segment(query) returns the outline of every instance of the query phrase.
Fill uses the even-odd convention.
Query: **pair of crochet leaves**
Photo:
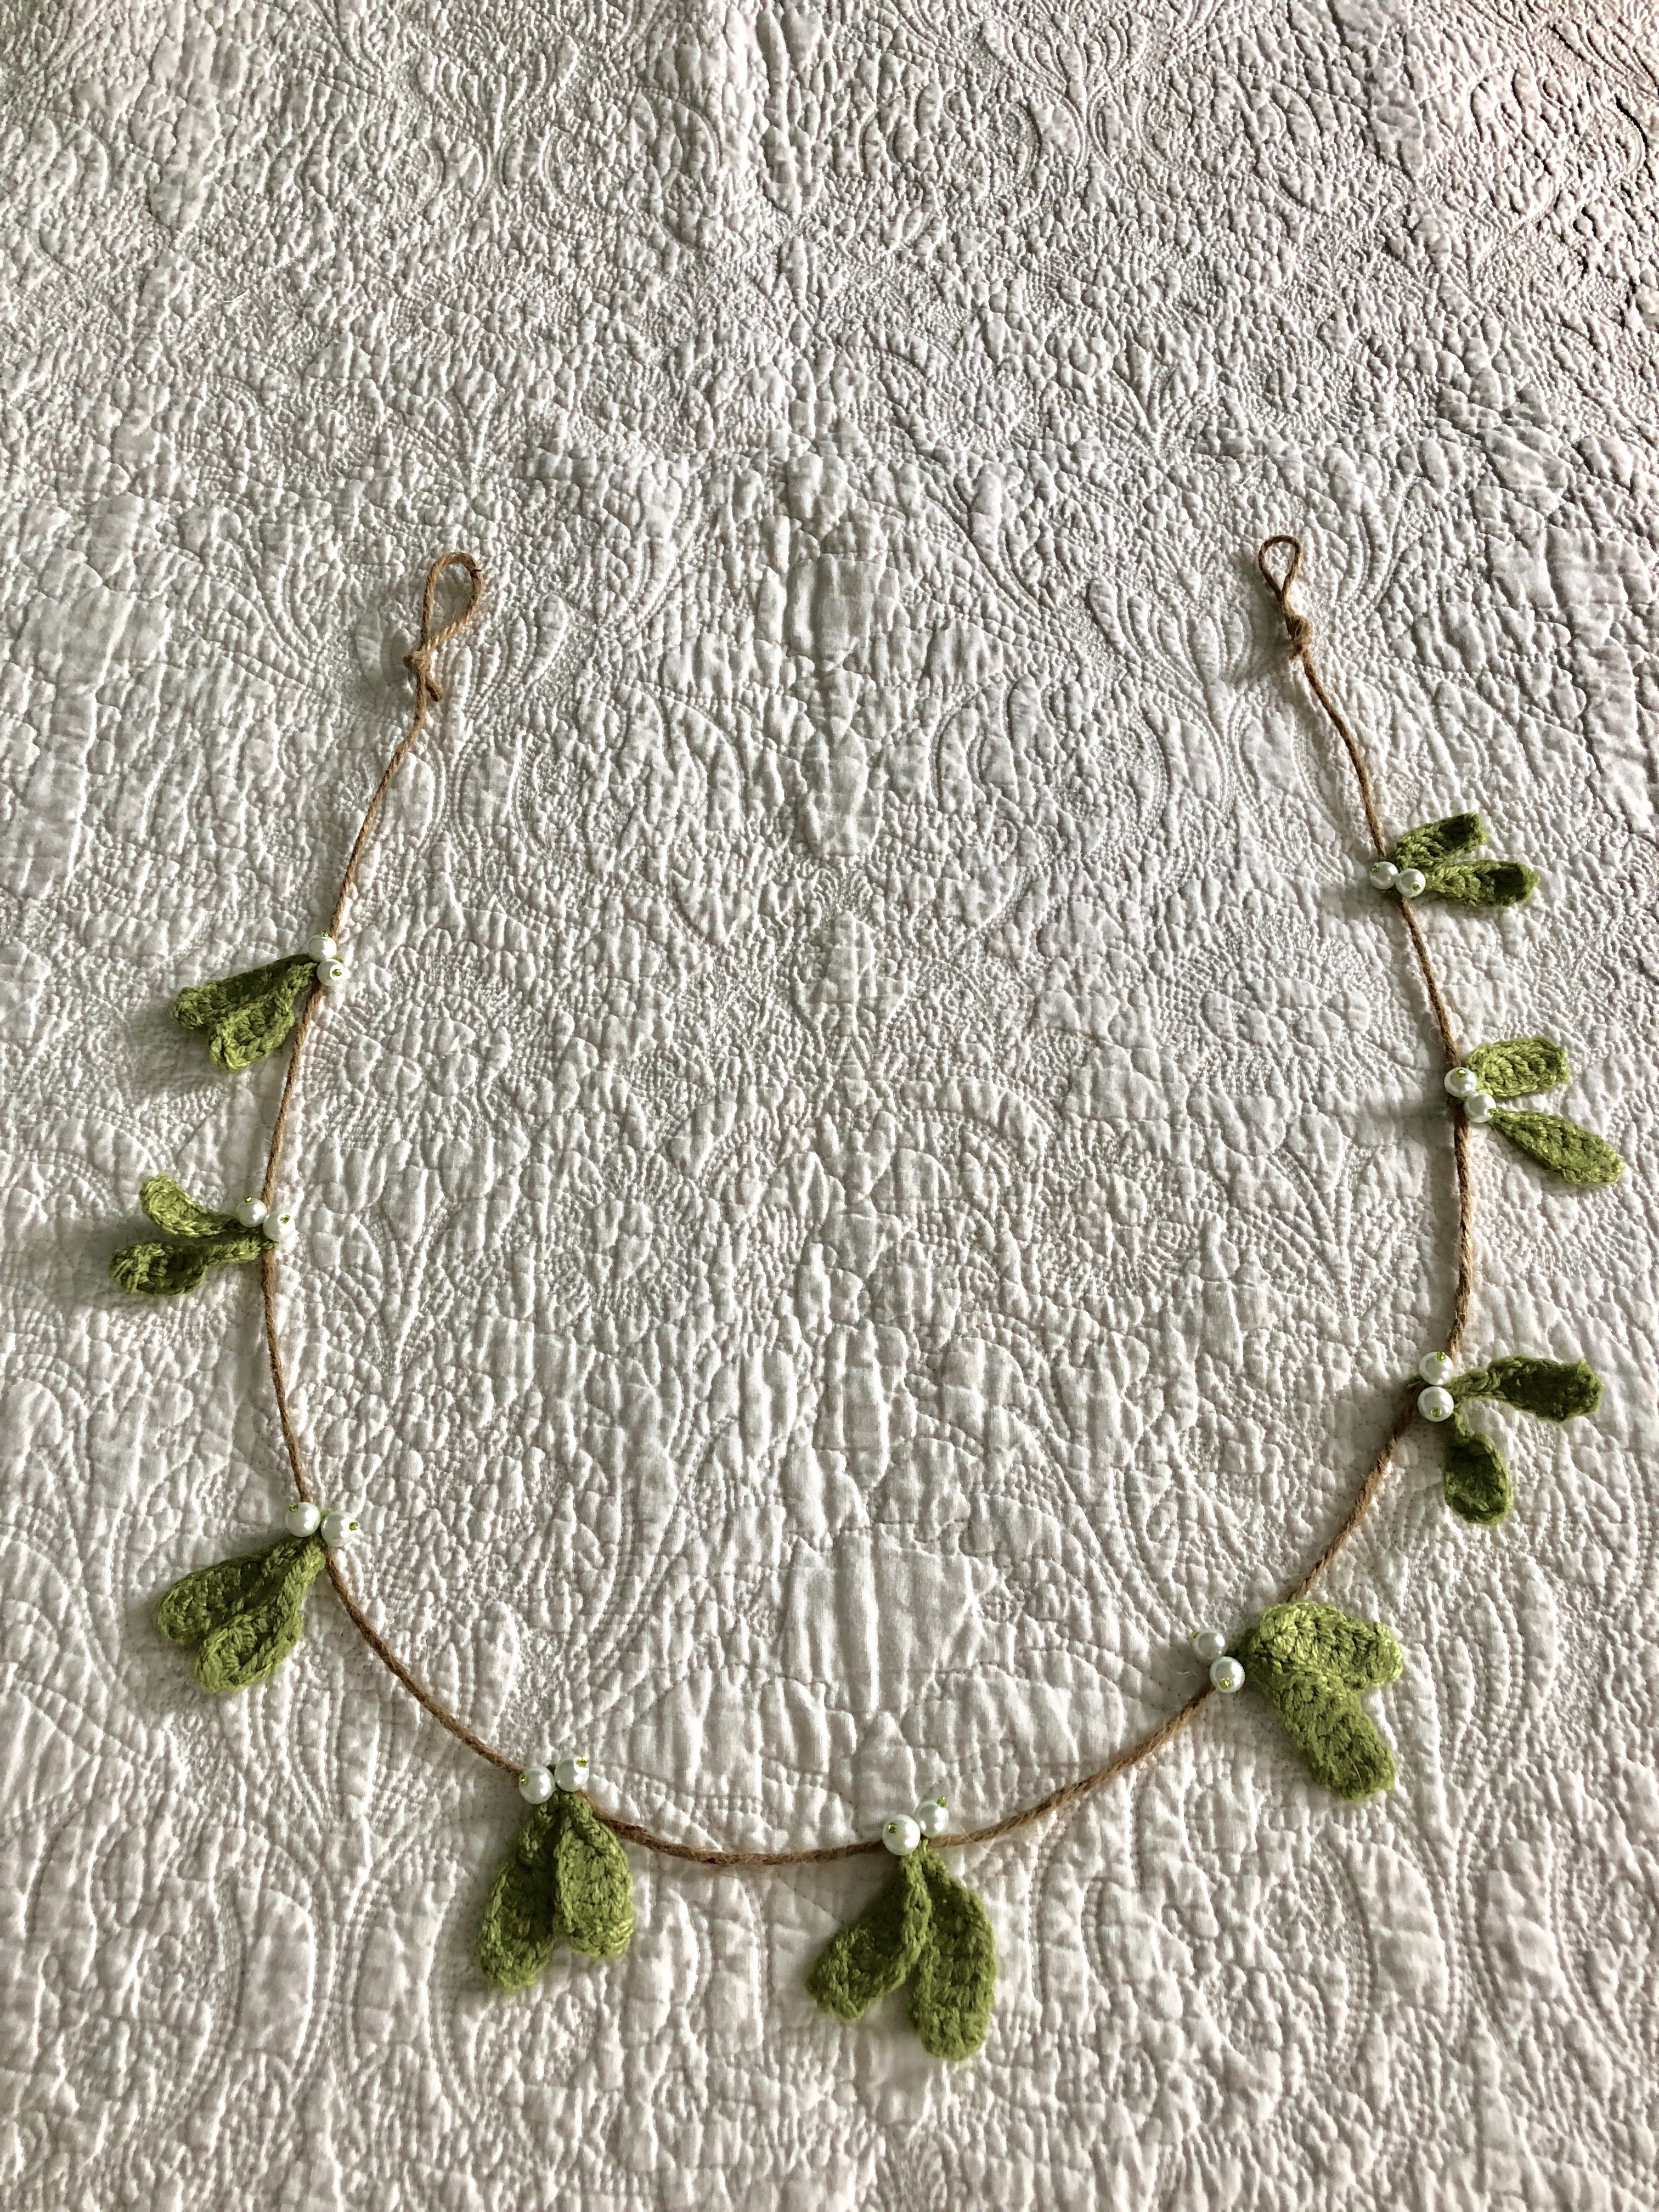
[[[1486,1123],[1528,1156],[1571,1182],[1587,1188],[1604,1187],[1616,1181],[1623,1171],[1622,1158],[1605,1139],[1563,1117],[1535,1110],[1516,1110],[1501,1104],[1489,1114]],[[1550,1041],[1535,1036],[1480,1046],[1469,1053],[1464,1063],[1486,1093],[1499,1102],[1548,1092],[1571,1081],[1571,1068],[1565,1049]]]
[[[963,2059],[977,2052],[985,2039],[994,1993],[996,1963],[992,1926],[979,1899],[948,1872],[938,1853],[925,1840],[896,1861],[888,1882],[855,1922],[836,1935],[818,1956],[807,1978],[807,1990],[821,2010],[842,2020],[856,2020],[876,2001],[909,1981],[909,2018],[925,2049],[936,2058]]]
[[[1394,1682],[1404,1670],[1401,1650],[1393,1632],[1381,1623],[1364,1621],[1321,1601],[1298,1600],[1268,1608],[1232,1654],[1243,1666],[1247,1680],[1268,1702],[1301,1752],[1314,1778],[1346,1801],[1357,1801],[1393,1786],[1396,1771],[1389,1746],[1361,1704],[1358,1692]]]
[[[486,1905],[477,1951],[480,1970],[504,1991],[525,1989],[539,1977],[560,1942],[595,1960],[614,1960],[624,1951],[634,1929],[631,1875],[621,1845],[580,1793],[556,1788],[551,1798],[528,1812],[497,1875]]]
[[[1425,877],[1425,890],[1475,908],[1500,909],[1523,903],[1535,888],[1540,878],[1533,870],[1519,862],[1473,857],[1486,842],[1486,833],[1479,814],[1463,813],[1419,826],[1404,834],[1388,856],[1399,870],[1417,869]]]
[[[234,1215],[206,1207],[191,1200],[176,1182],[164,1176],[152,1176],[141,1187],[140,1205],[146,1216],[175,1242],[144,1242],[119,1249],[111,1257],[110,1272],[117,1285],[131,1292],[151,1296],[177,1296],[196,1288],[215,1266],[254,1261],[266,1248],[268,1240],[261,1228],[244,1226]]]
[[[172,1011],[183,1027],[205,1035],[210,1056],[222,1067],[233,1072],[252,1066],[277,1048],[294,1030],[304,993],[318,980],[319,962],[309,955],[293,955],[260,968],[186,988],[176,996]]]
[[[1468,1427],[1462,1414],[1466,1403],[1491,1398],[1557,1425],[1596,1411],[1602,1385],[1595,1372],[1583,1362],[1560,1363],[1521,1355],[1503,1357],[1445,1385],[1455,1405],[1448,1425],[1443,1487],[1447,1503],[1461,1517],[1480,1525],[1492,1526],[1505,1519],[1513,1500],[1510,1477],[1501,1451],[1491,1438]]]
[[[219,1692],[246,1688],[267,1679],[297,1645],[303,1632],[305,1594],[326,1563],[326,1549],[319,1535],[284,1536],[260,1553],[215,1564],[188,1575],[167,1590],[157,1608],[158,1625],[167,1639],[191,1650],[194,1673],[203,1686]]]

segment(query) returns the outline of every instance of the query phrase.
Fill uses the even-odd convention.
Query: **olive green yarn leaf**
[[[932,1896],[922,1868],[921,1846],[896,1861],[889,1881],[856,1921],[837,1933],[823,1948],[806,1977],[806,1990],[822,2011],[844,2020],[856,2020],[872,2003],[901,1985],[912,1972],[927,1941],[932,1921]]]
[[[1492,1440],[1468,1428],[1460,1414],[1454,1416],[1448,1438],[1444,1462],[1443,1491],[1448,1505],[1464,1520],[1480,1526],[1496,1526],[1507,1516],[1512,1504],[1512,1485],[1502,1453]]]
[[[1389,858],[1401,869],[1415,867],[1426,872],[1432,866],[1458,855],[1477,850],[1486,841],[1485,827],[1477,813],[1463,813],[1419,826],[1405,833],[1394,848]]]
[[[111,1256],[110,1273],[118,1286],[132,1293],[151,1296],[178,1296],[196,1288],[216,1265],[250,1261],[261,1255],[266,1242],[260,1229],[243,1226],[234,1215],[203,1206],[194,1200],[170,1177],[156,1176],[147,1178],[141,1188],[140,1206],[150,1219],[184,1241],[168,1243],[149,1241],[120,1249]]]
[[[279,1047],[295,1027],[299,999],[316,977],[316,963],[307,956],[289,956],[258,969],[186,988],[176,996],[172,1012],[182,1027],[207,1035],[210,1056],[227,1070],[236,1071],[253,1064]]]
[[[560,1916],[557,1851],[570,1800],[568,1793],[558,1791],[545,1803],[533,1807],[524,1819],[493,1883],[482,1923],[477,1955],[481,1972],[499,1988],[508,1992],[527,1987],[539,1977],[565,1930]]]
[[[141,1186],[139,1201],[142,1212],[156,1225],[171,1235],[196,1238],[211,1237],[237,1224],[232,1213],[209,1208],[193,1200],[173,1178],[158,1175],[147,1177]]]
[[[1503,909],[1523,903],[1536,888],[1540,879],[1534,871],[1519,862],[1478,860],[1446,861],[1425,870],[1427,890],[1462,904],[1479,908]]]
[[[556,1916],[573,1949],[602,1960],[617,1958],[625,1949],[634,1930],[631,1873],[621,1844],[580,1793],[557,1792],[565,1799],[563,1820],[554,1848]]]
[[[1625,1170],[1621,1158],[1605,1139],[1563,1117],[1539,1111],[1500,1108],[1491,1113],[1486,1125],[1531,1158],[1565,1180],[1583,1188],[1604,1188],[1616,1182]]]
[[[1280,1664],[1323,1670],[1352,1690],[1381,1687],[1398,1679],[1403,1671],[1403,1655],[1395,1633],[1382,1623],[1364,1620],[1321,1601],[1300,1600],[1273,1607],[1264,1613],[1251,1636],[1255,1646]]]
[[[1481,1373],[1485,1387],[1466,1395],[1495,1396],[1534,1417],[1559,1424],[1596,1412],[1602,1389],[1600,1378],[1584,1361],[1557,1362],[1525,1355],[1508,1355],[1490,1363]],[[1453,1385],[1454,1397],[1465,1395]]]
[[[1572,1080],[1570,1063],[1565,1049],[1548,1039],[1534,1036],[1497,1042],[1476,1047],[1467,1054],[1466,1062],[1482,1088],[1496,1099],[1505,1100],[1541,1093],[1562,1087]]]
[[[204,1686],[216,1692],[244,1688],[266,1679],[294,1650],[303,1632],[304,1600],[310,1585],[325,1565],[326,1553],[320,1537],[283,1537],[262,1553],[216,1564],[185,1577],[166,1593],[157,1607],[157,1624],[167,1639],[193,1650],[193,1670]]]
[[[948,1872],[938,1854],[924,1843],[908,1857],[918,1862],[931,1906],[930,1924],[911,1972],[910,2019],[925,2049],[934,2057],[958,2061],[975,2055],[985,2041],[994,1995],[996,1968],[994,1937],[988,1915],[977,1897]]]
[[[1285,1663],[1247,1637],[1238,1651],[1250,1684],[1266,1697],[1300,1751],[1314,1778],[1346,1801],[1357,1801],[1393,1786],[1396,1776],[1392,1753],[1352,1689],[1323,1669]]]

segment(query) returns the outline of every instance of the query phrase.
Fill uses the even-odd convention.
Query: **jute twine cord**
[[[471,556],[451,550],[434,562],[425,581],[421,637],[404,661],[416,679],[416,703],[411,726],[386,766],[368,804],[348,858],[330,929],[337,933],[387,787],[424,729],[430,708],[445,697],[432,675],[438,652],[463,634],[483,605],[486,587],[482,570]],[[1292,654],[1347,753],[1374,847],[1381,858],[1386,845],[1371,779],[1355,734],[1328,690],[1311,656],[1311,626],[1289,599],[1304,557],[1298,539],[1272,537],[1258,550],[1258,564],[1284,617]],[[1140,1765],[1189,1726],[1215,1692],[1206,1682],[1186,1703],[1097,1769],[1065,1784],[998,1820],[934,1839],[945,1847],[992,1843],[1053,1815]],[[834,1862],[883,1851],[879,1837],[818,1847],[769,1851],[705,1848],[666,1837],[594,1804],[595,1814],[623,1840],[665,1856],[714,1869],[752,1869]],[[416,1678],[366,1615],[346,1577],[339,1553],[330,1552],[327,1571],[343,1608],[375,1656],[438,1723],[494,1766],[516,1777],[521,1764],[487,1742]],[[1414,1389],[1404,1400],[1342,1521],[1287,1597],[1298,1599],[1320,1580],[1360,1528],[1377,1496],[1400,1441],[1416,1418]],[[278,1421],[298,1496],[313,1497],[289,1397],[277,1317],[278,1251],[273,1244],[261,1257],[264,1334]],[[1458,1208],[1458,1273],[1444,1351],[1455,1358],[1468,1326],[1474,1279],[1473,1194],[1466,1125],[1461,1115],[1454,1120],[1454,1156]],[[300,1017],[268,1150],[263,1196],[271,1206],[286,1129],[318,994],[311,994]],[[1462,1056],[1421,927],[1404,899],[1395,899],[1450,1066]],[[451,568],[467,578],[470,595],[458,617],[434,629],[440,586]],[[1288,555],[1280,574],[1268,559],[1282,549]]]

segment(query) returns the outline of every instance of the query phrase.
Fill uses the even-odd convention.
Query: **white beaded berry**
[[[319,962],[317,969],[317,981],[325,990],[337,988],[347,981],[349,972],[347,964],[337,957]]]
[[[1227,1639],[1224,1632],[1213,1627],[1200,1628],[1192,1634],[1191,1641],[1195,1653],[1201,1662],[1208,1666],[1224,1655]]]
[[[258,1226],[266,1219],[267,1209],[263,1200],[256,1196],[250,1195],[240,1200],[234,1208],[236,1218],[242,1225],[251,1228]]]
[[[1432,1422],[1441,1422],[1449,1418],[1455,1410],[1455,1401],[1449,1392],[1437,1384],[1426,1389],[1419,1394],[1417,1401],[1418,1411],[1422,1417]]]
[[[1218,1691],[1229,1694],[1235,1693],[1243,1687],[1246,1679],[1245,1669],[1240,1662],[1230,1656],[1216,1658],[1210,1669],[1210,1681]]]
[[[295,1537],[308,1537],[319,1530],[323,1516],[320,1510],[313,1501],[298,1500],[288,1509],[285,1518],[287,1528]]]
[[[280,1213],[264,1213],[260,1224],[268,1240],[277,1248],[287,1246],[295,1236],[295,1224],[291,1212],[286,1211]]]
[[[335,1508],[324,1514],[320,1524],[320,1531],[324,1542],[331,1550],[342,1548],[352,1543],[361,1533],[361,1523],[356,1517],[343,1508]]]
[[[1456,1099],[1466,1099],[1480,1089],[1479,1079],[1472,1069],[1461,1066],[1450,1069],[1443,1078],[1443,1087],[1448,1094]]]
[[[585,1754],[568,1754],[559,1759],[554,1771],[558,1788],[568,1792],[574,1792],[585,1789],[589,1771],[589,1760]]]
[[[1488,1121],[1496,1108],[1497,1102],[1493,1095],[1477,1088],[1462,1101],[1465,1114],[1471,1122],[1483,1124]]]
[[[1418,1371],[1424,1382],[1438,1385],[1446,1382],[1454,1373],[1455,1363],[1449,1357],[1443,1352],[1431,1352],[1424,1356],[1419,1362]]]
[[[922,1798],[915,1808],[914,1818],[921,1835],[930,1838],[936,1837],[945,1832],[948,1820],[948,1801],[943,1794]]]
[[[922,1830],[917,1820],[909,1815],[897,1815],[887,1820],[882,1831],[882,1840],[887,1850],[896,1856],[908,1856],[918,1847],[922,1838]]]
[[[1369,869],[1369,879],[1373,887],[1380,890],[1386,890],[1394,887],[1401,872],[1392,861],[1382,860],[1375,864]]]
[[[1423,872],[1414,868],[1406,868],[1400,872],[1395,887],[1401,896],[1409,899],[1419,896],[1426,887],[1426,878]]]
[[[330,935],[319,934],[308,939],[305,948],[307,957],[318,963],[333,959],[337,951],[337,946],[334,939]]]
[[[519,1777],[518,1788],[522,1799],[532,1805],[544,1803],[552,1796],[555,1787],[554,1777],[546,1766],[538,1765],[527,1769]]]

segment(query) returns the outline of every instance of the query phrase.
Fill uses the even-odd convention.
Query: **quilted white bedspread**
[[[3,67],[7,257],[2,904],[5,1507],[1,2203],[17,2212],[1020,2212],[1020,2208],[1653,2207],[1659,2141],[1659,1791],[1653,1431],[1659,74],[1642,0],[74,0],[9,11]],[[902,1997],[853,2027],[819,2018],[802,1975],[886,1865],[717,1875],[635,1854],[638,1934],[621,1963],[560,1955],[534,1991],[494,1993],[471,1959],[492,1869],[523,1810],[510,1784],[422,1717],[352,1632],[325,1583],[299,1651],[268,1686],[213,1699],[154,1620],[157,1593],[192,1566],[258,1544],[288,1502],[250,1269],[175,1302],[125,1297],[108,1279],[153,1170],[217,1203],[256,1176],[281,1062],[229,1077],[169,1019],[183,985],[294,949],[326,918],[348,841],[407,714],[420,576],[445,547],[473,551],[491,579],[347,918],[352,987],[309,1054],[283,1193],[303,1226],[282,1274],[298,1421],[324,1495],[361,1502],[372,1616],[422,1677],[514,1759],[580,1745],[596,1793],[658,1829],[768,1848],[867,1835],[926,1785],[981,1825],[1102,1763],[1191,1694],[1187,1641],[1289,1589],[1345,1512],[1405,1377],[1449,1310],[1455,1207],[1437,1047],[1389,906],[1365,883],[1352,779],[1290,661],[1252,560],[1269,531],[1297,531],[1323,663],[1364,733],[1390,829],[1477,806],[1545,883],[1497,919],[1425,904],[1468,1041],[1540,1032],[1571,1051],[1572,1088],[1544,1102],[1605,1133],[1631,1168],[1596,1194],[1476,1136],[1482,1267],[1469,1347],[1587,1358],[1605,1378],[1601,1411],[1562,1430],[1504,1424],[1517,1506],[1486,1533],[1448,1512],[1432,1432],[1409,1438],[1324,1595],[1396,1627],[1405,1678],[1373,1699],[1398,1786],[1355,1808],[1322,1796],[1254,1698],[1214,1701],[1165,1751],[1063,1817],[955,1860],[997,1932],[1000,1984],[982,2055],[954,2069],[922,2053]]]

